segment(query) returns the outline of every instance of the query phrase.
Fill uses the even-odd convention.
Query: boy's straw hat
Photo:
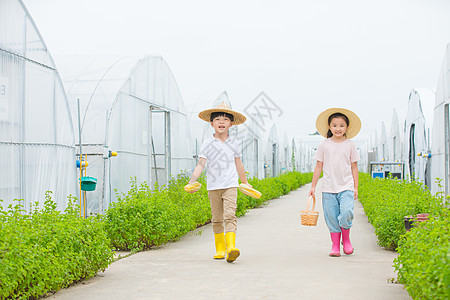
[[[341,113],[345,115],[349,120],[349,125],[346,134],[347,138],[350,139],[356,136],[359,132],[361,128],[361,121],[359,117],[353,112],[347,109],[341,108],[330,108],[320,113],[316,120],[316,127],[318,131],[322,136],[327,137],[327,133],[329,129],[328,120],[329,116],[335,113]]]
[[[235,111],[231,110],[231,109],[225,102],[221,102],[216,108],[210,109],[205,110],[200,112],[198,116],[203,120],[211,123],[210,118],[211,114],[215,112],[224,112],[233,115],[234,119],[235,120],[231,123],[234,125],[238,125],[243,123],[246,121],[246,117],[243,115]]]

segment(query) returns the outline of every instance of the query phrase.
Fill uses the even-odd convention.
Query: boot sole
[[[335,253],[337,254],[331,253],[328,255],[331,257],[340,257],[340,254]]]
[[[230,263],[236,260],[240,255],[240,251],[238,250],[232,250],[228,253],[227,262],[229,262]]]

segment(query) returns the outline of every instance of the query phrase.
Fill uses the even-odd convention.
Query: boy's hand
[[[246,182],[241,182],[247,185],[252,188],[253,188],[252,185],[249,184],[248,181]]]
[[[201,184],[199,182],[195,181],[196,182],[190,183],[184,187],[185,191],[189,193],[194,193],[198,191],[201,187]]]

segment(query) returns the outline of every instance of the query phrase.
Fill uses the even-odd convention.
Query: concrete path
[[[168,244],[157,249],[143,252],[124,258],[114,263],[104,272],[93,278],[58,292],[48,298],[59,299],[271,299],[411,299],[402,285],[387,282],[395,276],[392,266],[396,253],[382,249],[377,245],[373,227],[368,222],[360,203],[356,201],[354,226],[351,231],[351,237],[355,250],[353,255],[334,258],[328,256],[331,246],[330,237],[324,221],[320,200],[315,209],[320,211],[319,221],[316,227],[300,226],[299,211],[305,209],[310,183],[285,196],[268,202],[266,206],[249,211],[246,216],[238,219],[238,231],[236,245],[241,251],[241,255],[236,262],[230,264],[223,260],[213,260],[214,243],[211,223],[190,233],[177,242]],[[320,181],[317,196],[320,196]]]

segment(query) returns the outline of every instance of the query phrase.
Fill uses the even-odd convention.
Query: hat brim
[[[211,122],[210,118],[212,113],[217,112],[222,112],[227,113],[233,115],[234,120],[232,122],[233,125],[238,125],[243,123],[246,121],[246,117],[243,115],[235,111],[227,109],[219,109],[216,108],[212,109],[208,109],[203,111],[198,114],[199,118],[207,122]]]
[[[341,108],[330,108],[320,113],[316,120],[316,128],[319,133],[327,139],[327,133],[329,129],[328,120],[329,116],[335,113],[341,113],[345,115],[349,120],[349,125],[347,129],[346,134],[347,138],[350,139],[356,136],[360,132],[361,128],[361,121],[359,117],[353,112],[347,109]]]

